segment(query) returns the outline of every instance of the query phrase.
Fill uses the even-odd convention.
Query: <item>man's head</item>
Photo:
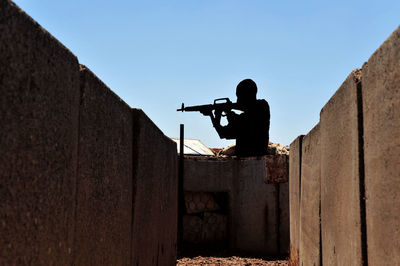
[[[238,84],[236,89],[237,103],[244,106],[244,107],[248,107],[254,104],[256,101],[257,86],[255,82],[253,80],[249,79],[244,79],[246,80],[243,80]]]

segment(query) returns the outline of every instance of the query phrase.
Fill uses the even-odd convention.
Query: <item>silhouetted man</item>
[[[214,115],[211,113],[205,114],[210,116],[212,121],[213,125],[221,138],[232,139],[236,139],[236,145],[235,152],[237,156],[253,156],[266,155],[269,141],[270,111],[267,100],[257,100],[256,96],[257,90],[256,83],[250,79],[245,79],[238,84],[236,90],[237,104],[244,113],[237,114],[230,110],[227,114],[228,125],[222,127],[220,123],[221,117],[221,111],[216,110]]]

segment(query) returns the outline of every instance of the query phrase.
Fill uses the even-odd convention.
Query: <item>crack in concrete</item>
[[[362,82],[361,76],[355,78],[357,94],[357,101],[358,131],[358,148],[359,170],[359,183],[360,205],[360,211],[361,233],[361,242],[362,262],[363,266],[368,266],[368,259],[367,236],[366,209],[365,186],[365,176],[364,153],[364,139],[363,116],[362,88]]]

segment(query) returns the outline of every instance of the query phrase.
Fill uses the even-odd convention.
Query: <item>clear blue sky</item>
[[[207,146],[222,147],[234,142],[219,139],[208,118],[198,113],[176,113],[182,102],[191,105],[211,103],[215,98],[228,97],[235,101],[235,90],[237,83],[246,78],[252,78],[257,84],[259,89],[258,98],[264,98],[269,102],[271,110],[270,141],[289,145],[296,136],[308,132],[319,120],[320,110],[354,68],[360,67],[381,44],[400,25],[400,0],[362,1],[325,1],[211,0],[115,1],[103,0],[93,1],[15,0],[17,4],[75,54],[81,63],[87,66],[129,105],[143,110],[168,137],[179,137],[179,123],[185,123],[185,137],[202,140]]]

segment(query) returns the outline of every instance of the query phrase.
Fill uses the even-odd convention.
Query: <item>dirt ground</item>
[[[239,257],[234,256],[230,257],[203,257],[200,256],[192,258],[182,258],[177,261],[177,265],[211,265],[215,266],[224,265],[254,265],[277,266],[287,266],[289,262],[285,260],[281,260],[269,261],[260,259]]]

